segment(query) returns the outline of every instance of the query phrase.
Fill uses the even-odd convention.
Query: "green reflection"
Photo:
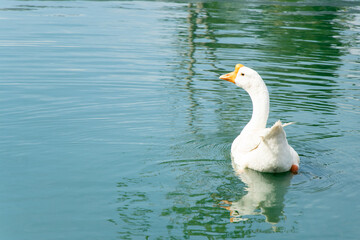
[[[107,220],[121,227],[120,234],[124,239],[148,235],[154,238],[165,235],[171,237],[185,239],[197,236],[209,238],[215,237],[221,239],[234,238],[253,237],[261,233],[283,233],[296,231],[296,224],[289,221],[285,222],[286,217],[284,213],[285,201],[285,195],[292,177],[291,173],[279,174],[264,174],[249,170],[240,175],[241,181],[223,161],[218,161],[204,159],[200,160],[184,160],[163,162],[153,168],[163,170],[155,172],[151,169],[143,175],[133,179],[124,179],[124,182],[118,184],[119,192],[118,202],[121,207],[118,208],[119,220]],[[151,191],[157,183],[158,185],[156,192]],[[166,182],[161,175],[168,175]]]
[[[189,157],[189,152],[195,157],[202,154],[191,146],[213,145],[219,156],[223,156],[212,143],[212,139],[231,141],[250,115],[251,107],[243,108],[250,105],[248,99],[242,100],[227,91],[229,87],[217,79],[224,67],[220,67],[223,62],[232,69],[237,62],[256,66],[272,90],[271,100],[275,107],[273,113],[281,113],[302,111],[315,112],[326,115],[335,113],[337,105],[331,100],[338,97],[338,85],[336,80],[346,45],[339,37],[346,27],[342,22],[347,20],[339,14],[345,7],[310,6],[306,8],[296,4],[281,6],[262,3],[257,4],[247,3],[240,6],[229,3],[210,2],[212,3],[190,4],[185,9],[187,13],[186,17],[176,20],[187,27],[181,29],[177,35],[179,50],[178,64],[173,71],[177,80],[175,84],[178,90],[185,91],[181,96],[187,95],[189,102],[185,110],[188,115],[188,135],[182,136],[186,139],[179,145],[174,147],[174,155],[181,157]],[[197,192],[193,189],[197,179],[189,181],[189,172],[197,169],[188,168],[176,178],[178,184],[175,191],[166,195],[173,201],[172,207],[164,209],[163,214],[171,219],[168,229],[174,229],[177,224],[183,224],[184,236],[210,236],[215,233],[223,238],[253,236],[258,233],[293,232],[297,228],[295,223],[289,226],[282,225],[286,217],[284,211],[286,200],[286,193],[292,177],[291,173],[274,175],[247,171],[239,177],[246,186],[247,194],[231,195],[226,199],[224,192],[213,191],[207,195],[202,191]],[[206,108],[222,109],[214,113],[215,118],[211,119],[212,126],[217,128],[218,136],[208,132]],[[230,219],[209,206],[213,201],[219,206],[230,211]],[[234,194],[230,188],[225,187],[227,178],[219,173],[224,182],[217,185],[217,189],[226,189]],[[209,101],[206,105],[201,103],[200,98],[205,98]],[[201,82],[206,82],[209,90],[205,90]],[[226,124],[231,121],[236,122],[236,126]],[[195,205],[192,196],[198,197]],[[204,174],[210,177],[207,171],[198,174]],[[206,157],[209,153],[202,152]],[[230,225],[229,222],[239,225]],[[226,217],[228,222],[223,222]],[[214,102],[214,106],[208,103]],[[228,233],[234,231],[233,235]]]
[[[121,233],[129,238],[134,230],[142,231],[144,236],[150,231],[154,237],[170,236],[174,238],[185,239],[197,236],[212,239],[255,237],[260,234],[277,233],[290,233],[298,231],[296,221],[285,221],[286,217],[287,192],[293,177],[291,173],[279,174],[264,174],[252,171],[246,171],[237,178],[232,171],[228,156],[230,143],[245,124],[250,117],[251,107],[249,98],[228,84],[217,79],[219,75],[232,69],[235,64],[241,62],[257,69],[271,89],[271,102],[275,120],[299,112],[303,115],[296,119],[289,119],[307,125],[318,126],[325,122],[330,125],[337,125],[336,120],[327,119],[330,114],[334,115],[338,107],[334,100],[340,96],[337,78],[346,42],[339,37],[346,29],[347,17],[340,14],[347,7],[335,6],[302,6],[295,1],[284,6],[264,3],[246,3],[239,5],[228,3],[213,2],[176,5],[172,11],[183,13],[178,17],[167,16],[163,21],[174,21],[178,27],[174,32],[174,47],[179,55],[166,66],[171,71],[173,78],[169,81],[167,90],[173,94],[170,103],[174,110],[172,124],[179,134],[174,139],[174,144],[170,145],[172,161],[163,162],[148,172],[151,176],[140,182],[119,190],[119,203],[127,208],[118,208],[120,220],[129,224]],[[306,112],[316,113],[318,118],[316,123],[308,123]],[[320,128],[319,139],[334,135]],[[142,197],[141,204],[134,200],[139,198],[139,193]],[[136,216],[135,211],[139,209],[142,214]],[[304,147],[299,151],[312,152]],[[136,186],[145,184],[146,188]],[[155,187],[152,183],[161,185]]]
[[[345,53],[346,41],[342,40],[341,33],[347,28],[344,22],[349,21],[348,16],[340,13],[346,11],[347,7],[337,6],[318,6],[314,5],[310,6],[292,5],[265,5],[261,7],[264,14],[262,24],[262,28],[255,31],[267,43],[259,49],[264,55],[268,59],[260,71],[264,72],[263,77],[271,79],[270,86],[274,86],[274,91],[272,91],[272,102],[281,105],[281,111],[293,110],[310,111],[314,111],[326,114],[334,114],[337,107],[334,101],[330,100],[339,96],[339,87],[337,83],[338,71],[342,64],[341,58]],[[293,90],[289,91],[291,85],[293,86]]]
[[[341,97],[340,88],[338,84],[339,69],[343,64],[341,58],[345,54],[348,43],[342,36],[343,32],[349,27],[345,24],[353,17],[341,13],[347,11],[350,7],[333,4],[329,6],[316,5],[304,6],[296,1],[292,1],[287,4],[247,3],[236,5],[230,2],[226,3],[213,2],[190,4],[178,8],[179,11],[186,11],[186,17],[175,19],[182,28],[178,28],[176,41],[179,51],[179,57],[175,62],[173,71],[175,79],[172,87],[184,93],[177,96],[182,97],[173,104],[188,102],[186,110],[188,123],[193,132],[205,131],[205,123],[214,123],[219,132],[229,134],[240,131],[240,127],[245,125],[251,113],[251,105],[247,96],[239,89],[234,90],[226,83],[221,82],[217,79],[219,75],[232,69],[235,64],[241,62],[256,69],[263,77],[270,89],[271,112],[269,121],[275,122],[278,118],[287,121],[295,121],[301,124],[303,120],[294,113],[315,112],[320,115],[319,122],[313,123],[320,127],[325,127],[320,122],[327,122],[327,115],[335,115],[338,107],[334,99]],[[215,108],[216,114],[212,115],[207,114],[210,108]],[[289,118],[290,113],[298,118]],[[207,102],[200,101],[204,98]],[[207,85],[201,84],[206,81]],[[236,125],[230,124],[235,121]]]

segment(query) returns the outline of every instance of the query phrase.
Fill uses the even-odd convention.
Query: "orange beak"
[[[244,66],[245,65],[239,64],[237,64],[234,71],[227,74],[221,75],[219,78],[223,80],[229,81],[230,82],[235,83],[235,80],[238,72],[240,68]]]

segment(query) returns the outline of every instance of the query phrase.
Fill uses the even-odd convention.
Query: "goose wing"
[[[271,128],[267,128],[263,135],[261,137],[260,135],[261,141],[262,142],[263,142],[268,145],[270,145],[275,151],[277,148],[281,148],[285,145],[289,145],[286,138],[286,134],[283,127],[293,124],[294,122],[287,123],[283,124],[279,119]]]

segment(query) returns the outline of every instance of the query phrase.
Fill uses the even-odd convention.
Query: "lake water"
[[[0,7],[0,233],[2,239],[209,239],[253,238],[260,239],[357,239],[360,232],[360,150],[360,3],[356,1],[281,1],[246,1],[238,2],[210,1],[202,3],[147,1],[33,1],[1,0]],[[251,171],[239,177],[232,170],[230,155],[230,144],[250,118],[252,107],[247,93],[233,84],[218,79],[219,75],[232,71],[238,62],[257,70],[268,85],[271,103],[268,126],[279,120],[297,123],[286,128],[288,140],[301,157],[300,174],[263,174]]]

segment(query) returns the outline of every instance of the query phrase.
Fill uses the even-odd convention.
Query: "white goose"
[[[252,118],[232,144],[231,151],[233,166],[238,173],[247,168],[262,172],[283,172],[290,171],[295,174],[298,172],[300,159],[297,153],[288,143],[286,138],[286,134],[283,127],[293,123],[282,124],[280,120],[275,123],[271,128],[266,128],[266,125],[269,113],[269,94],[266,85],[258,73],[252,69],[244,66],[238,63],[235,67],[235,71],[221,76],[219,78],[233,83],[247,91],[251,98],[253,106]]]

